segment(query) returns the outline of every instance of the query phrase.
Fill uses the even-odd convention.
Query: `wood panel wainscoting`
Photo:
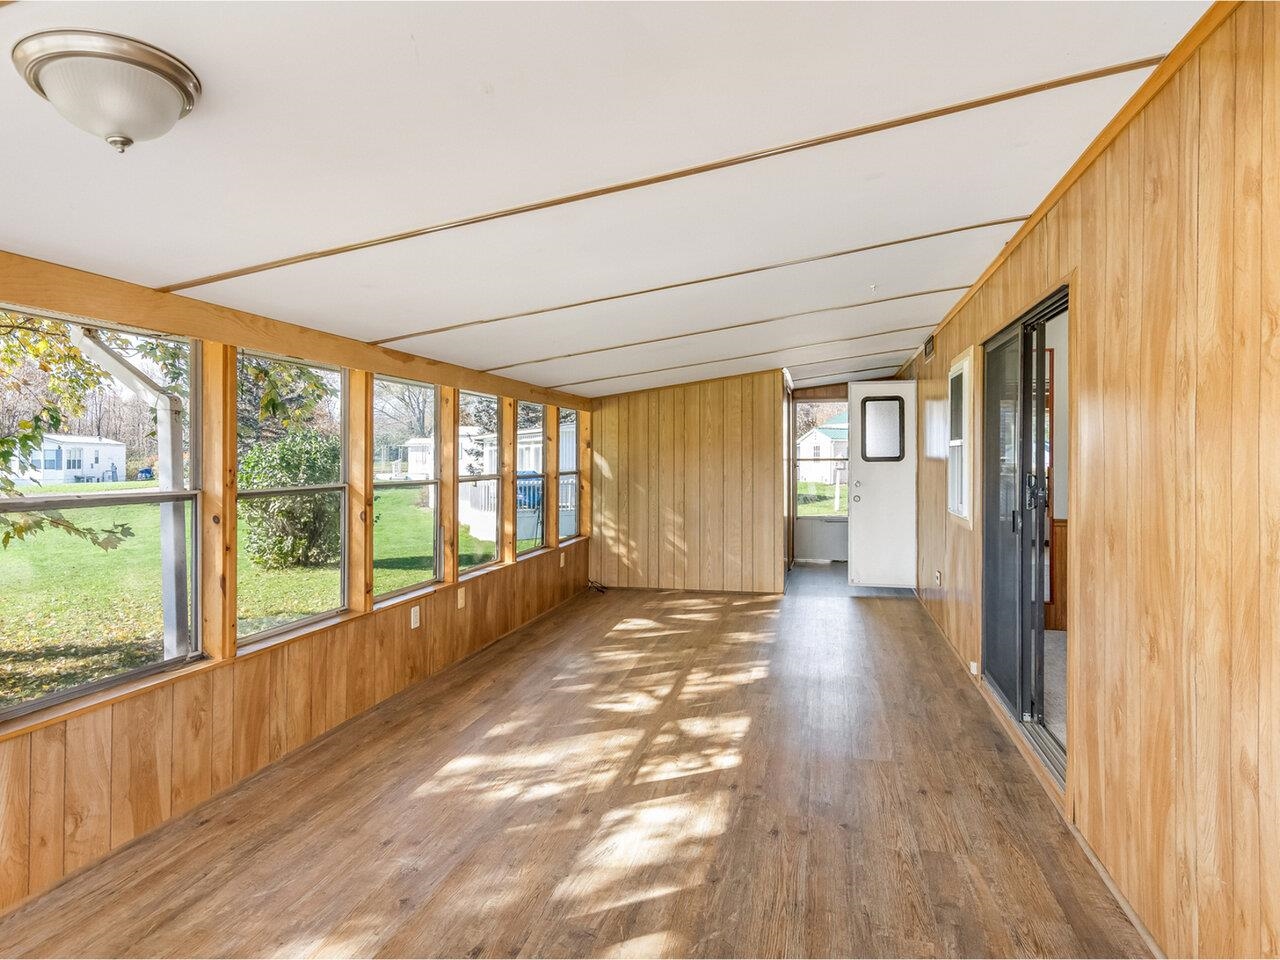
[[[557,549],[542,551],[470,577],[275,644],[150,678],[135,690],[80,708],[47,723],[27,722],[22,732],[0,732],[0,907],[10,907],[195,806],[382,701],[464,659],[586,589],[589,543],[580,539]],[[412,607],[421,607],[421,627],[410,628]],[[458,591],[464,589],[466,605],[459,610]]]
[[[773,593],[783,590],[784,565],[782,424],[784,399],[782,371],[770,371],[606,397],[594,402],[592,419],[594,460],[591,576],[607,586]]]
[[[1212,7],[938,329],[933,360],[916,357],[900,375],[919,381],[924,415],[946,394],[946,374],[955,355],[986,340],[1065,282],[1070,289],[1070,569],[1078,574],[1069,591],[1069,748],[1065,812],[1155,940],[1169,956],[1280,956],[1280,632],[1280,434],[1272,422],[1280,404],[1280,139],[1280,4],[1226,3]],[[981,659],[981,522],[970,529],[946,518],[946,464],[920,452],[918,593],[964,662]]]

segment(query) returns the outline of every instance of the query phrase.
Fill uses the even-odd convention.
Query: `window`
[[[278,358],[241,352],[237,366],[238,497],[237,502],[237,636],[240,641],[313,620],[345,608],[345,523],[346,495],[342,412],[344,379],[339,371]]]
[[[795,500],[797,516],[848,516],[848,456],[839,454],[842,447],[847,452],[848,434],[848,403],[844,401],[799,401],[794,404],[795,425]],[[833,451],[824,457],[824,449]]]
[[[0,717],[18,714],[147,672],[186,662],[199,651],[192,605],[195,583],[194,514],[196,494],[188,482],[193,359],[199,354],[188,340],[125,333],[11,312],[0,312],[0,414],[10,448],[0,465]],[[118,464],[116,476],[84,470],[85,452],[101,436],[103,460]],[[76,449],[80,479],[59,471]]]
[[[458,466],[458,566],[463,571],[494,562],[498,557],[500,502],[501,438],[498,397],[463,391],[459,393],[457,450]]]
[[[902,397],[865,397],[861,404],[862,428],[862,459],[867,462],[901,461],[905,455],[904,403]]]
[[[580,532],[579,507],[580,501],[580,471],[578,443],[578,432],[579,414],[577,410],[561,409],[559,413],[558,448],[558,523],[559,537],[562,541],[578,536]]]
[[[66,469],[71,470],[78,470],[83,468],[83,449],[79,447],[72,447],[67,450],[66,465]]]
[[[374,504],[373,517],[373,583],[375,596],[387,596],[440,579],[439,551],[437,391],[434,386],[376,376],[373,389]]]
[[[950,368],[948,384],[948,427],[947,470],[948,512],[967,521],[970,517],[971,460],[969,440],[971,425],[971,368],[972,350],[967,350]]]
[[[516,551],[520,553],[542,547],[545,542],[544,522],[545,468],[545,406],[521,400],[517,405],[516,416],[517,435],[516,520]]]

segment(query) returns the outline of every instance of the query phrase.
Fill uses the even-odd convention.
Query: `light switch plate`
[[[559,564],[560,568],[564,568],[565,564],[565,554],[561,550],[559,558]]]
[[[411,629],[416,629],[420,628],[421,622],[421,609],[418,604],[414,604],[411,608],[410,619],[410,623]]]
[[[939,588],[942,584],[942,575],[940,570],[935,570],[935,586]]]
[[[465,587],[460,586],[457,590],[457,609],[463,609],[465,606]]]

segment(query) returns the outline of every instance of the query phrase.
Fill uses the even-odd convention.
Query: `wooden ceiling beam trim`
[[[767,318],[653,338],[519,362],[488,369],[483,372],[490,373],[520,367],[668,342],[683,340],[693,337],[749,328],[766,324],[826,313],[860,308],[941,293],[965,291],[966,285],[916,292],[849,304],[840,305],[792,314],[778,315]],[[851,337],[838,338],[838,341],[826,341],[776,349],[771,352],[807,346],[815,346],[830,342],[840,342],[888,333],[932,328],[932,323]]]
[[[159,287],[160,292],[172,292],[397,242],[648,187],[853,139],[1091,81],[1157,66],[1165,57],[1159,55],[1099,68],[891,119],[650,176],[453,220],[407,231],[264,262]]]
[[[0,295],[4,308],[70,320],[80,320],[207,340],[288,357],[583,410],[590,409],[590,402],[584,397],[412,354],[174,294],[0,250]]]
[[[1020,223],[1026,216],[1015,216],[931,232],[808,257],[798,258],[694,279],[669,283],[652,287],[493,317],[461,322],[380,339],[371,342],[381,345],[473,327],[610,302],[708,283],[839,258],[990,227]],[[489,369],[496,370],[523,365],[515,363]],[[543,361],[524,361],[530,363]]]
[[[804,389],[805,385],[820,386],[828,385],[824,383],[817,383],[817,381],[828,381],[832,378],[839,378],[872,372],[885,371],[896,371],[899,367],[895,364],[891,364],[846,371],[839,373],[814,377],[804,380],[793,381],[797,390]]]
[[[742,355],[668,366],[646,370],[607,376],[558,385],[553,389],[597,383],[674,371],[729,362],[773,356],[788,351],[885,335],[898,331],[885,331],[884,333],[864,335],[860,337],[846,338],[801,345],[778,348]],[[839,357],[793,365],[785,364],[788,369],[820,363],[834,362],[865,356],[877,356],[906,353],[914,348],[905,347],[856,355],[852,357]]]

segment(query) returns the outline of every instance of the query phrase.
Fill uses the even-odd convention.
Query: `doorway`
[[[983,407],[983,659],[985,679],[1040,752],[1060,782],[1065,779],[1067,740],[1067,567],[1069,463],[1068,295],[1063,287],[986,344]]]
[[[791,433],[795,437],[794,462],[794,560],[842,562],[848,561],[849,458],[849,405],[847,399],[825,399],[821,400],[798,400],[793,403],[794,419]]]

